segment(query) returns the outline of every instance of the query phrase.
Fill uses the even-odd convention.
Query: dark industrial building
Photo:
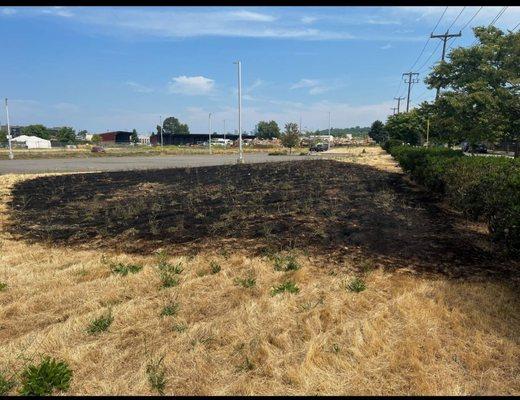
[[[163,145],[194,145],[199,144],[204,142],[208,142],[209,138],[209,134],[163,134]],[[219,139],[224,139],[237,140],[239,136],[238,134],[213,134],[211,136],[212,140]],[[150,136],[150,143],[153,145],[160,145],[161,141],[161,135],[155,135]],[[254,139],[256,135],[246,134],[242,134],[242,139]]]
[[[101,138],[101,143],[104,144],[130,144],[130,137],[132,133],[133,132],[121,131],[112,131],[114,132],[109,132],[98,134]]]

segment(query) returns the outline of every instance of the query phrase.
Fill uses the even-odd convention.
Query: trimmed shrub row
[[[452,206],[460,210],[468,217],[487,222],[493,241],[503,244],[510,254],[520,255],[520,160],[516,160],[502,157],[475,157],[465,156],[459,151],[442,148],[423,148],[399,145],[389,146],[387,150],[412,177],[416,181],[435,193],[447,199]]]

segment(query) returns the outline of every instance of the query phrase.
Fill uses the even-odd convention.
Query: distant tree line
[[[21,129],[21,135],[36,136],[43,139],[57,141],[63,144],[74,144],[86,138],[87,131],[83,130],[77,133],[74,129],[70,127],[48,128],[40,123],[26,126]],[[7,141],[7,133],[5,128],[0,131],[0,142],[4,142]]]
[[[473,144],[482,142],[493,143],[507,142],[515,144],[515,157],[520,156],[520,32],[511,32],[505,33],[494,26],[473,28],[478,43],[467,48],[459,47],[452,50],[445,61],[438,63],[424,81],[430,89],[440,88],[440,94],[437,100],[430,102],[424,102],[409,112],[389,116],[383,127],[381,120],[373,123],[369,134],[373,139],[380,142],[389,139],[399,140],[412,145],[422,144],[426,139],[427,126],[429,121],[429,142],[437,144],[444,144],[451,146],[466,141]]]

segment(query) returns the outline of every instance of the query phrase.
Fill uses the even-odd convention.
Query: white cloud
[[[301,22],[305,24],[309,24],[314,22],[319,18],[315,17],[305,16],[301,18]]]
[[[383,50],[387,50],[393,47],[392,46],[390,43],[387,44],[379,48]]]
[[[300,81],[296,83],[291,86],[291,89],[305,88],[317,86],[319,83],[319,81],[311,79],[301,79]]]
[[[17,10],[12,8],[3,8],[1,11],[2,14],[5,15],[13,15],[17,13]]]
[[[125,81],[125,85],[130,87],[133,91],[140,93],[149,93],[153,92],[153,89],[135,82],[131,81],[127,81],[126,83]]]
[[[270,15],[264,14],[243,10],[238,10],[240,11],[233,11],[229,13],[230,17],[235,17],[235,19],[243,21],[251,21],[266,22],[270,22],[276,20],[276,17]]]
[[[55,7],[46,8],[41,10],[42,13],[47,14],[63,17],[68,18],[72,17],[76,14],[73,13],[68,9],[64,7],[60,6],[53,6]]]
[[[214,87],[214,80],[201,76],[195,76],[191,77],[185,76],[180,76],[178,77],[172,78],[172,82],[170,82],[169,87],[170,92],[175,93],[190,95],[202,95],[209,94],[213,91]]]
[[[309,88],[309,95],[315,95],[320,94],[328,91],[333,88],[324,84],[320,80],[310,79],[302,79],[298,82],[293,84],[290,88],[291,90],[305,88]]]

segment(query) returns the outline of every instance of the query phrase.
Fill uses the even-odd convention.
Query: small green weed
[[[181,323],[177,323],[172,326],[172,328],[173,330],[180,333],[185,331],[187,328],[186,324]]]
[[[91,321],[90,325],[87,331],[88,331],[89,334],[96,334],[107,330],[113,321],[113,317],[110,309],[107,313]]]
[[[12,378],[9,378],[5,377],[3,373],[0,373],[0,396],[4,396],[8,394],[10,390],[14,387],[16,383],[15,382]]]
[[[141,265],[135,264],[131,264],[117,263],[115,264],[111,264],[111,269],[112,273],[122,275],[120,276],[125,276],[129,273],[134,273],[134,274],[140,271],[143,267]]]
[[[359,278],[355,278],[349,283],[347,287],[350,291],[358,293],[365,290],[366,289],[366,285],[364,281],[363,280]]]
[[[243,363],[238,366],[237,369],[238,372],[245,372],[253,370],[255,366],[249,359],[247,356]]]
[[[182,263],[183,262],[179,262],[175,264],[171,264],[163,260],[158,264],[159,271],[167,272],[173,274],[179,274],[183,272]]]
[[[274,258],[274,269],[277,271],[295,271],[301,268],[300,264],[298,263],[296,259],[293,255],[283,256],[275,255]]]
[[[8,283],[0,282],[0,292],[6,289],[8,285],[6,284]]]
[[[272,288],[271,295],[273,296],[284,292],[288,292],[294,294],[298,293],[299,289],[294,282],[288,281]]]
[[[163,271],[162,271],[160,276],[161,278],[161,284],[163,288],[168,288],[176,286],[179,284],[179,279],[171,273]]]
[[[234,284],[238,286],[242,286],[246,288],[250,288],[256,285],[256,280],[254,277],[250,276],[246,278],[236,278],[235,277]]]
[[[212,275],[213,274],[215,274],[221,271],[221,267],[217,262],[213,261],[211,261],[210,266]]]
[[[47,356],[43,358],[39,365],[30,365],[21,373],[21,380],[22,386],[20,390],[20,395],[35,395],[40,396],[52,394],[54,390],[63,391],[68,390],[72,376],[72,371],[65,362],[54,359]]]
[[[165,356],[161,356],[157,361],[151,360],[148,364],[146,368],[146,372],[148,376],[148,381],[152,389],[157,391],[160,395],[164,395],[164,390],[166,385],[165,372],[165,368],[161,365]]]
[[[179,304],[174,302],[163,307],[162,311],[161,312],[161,316],[172,316],[176,315],[179,309]]]

